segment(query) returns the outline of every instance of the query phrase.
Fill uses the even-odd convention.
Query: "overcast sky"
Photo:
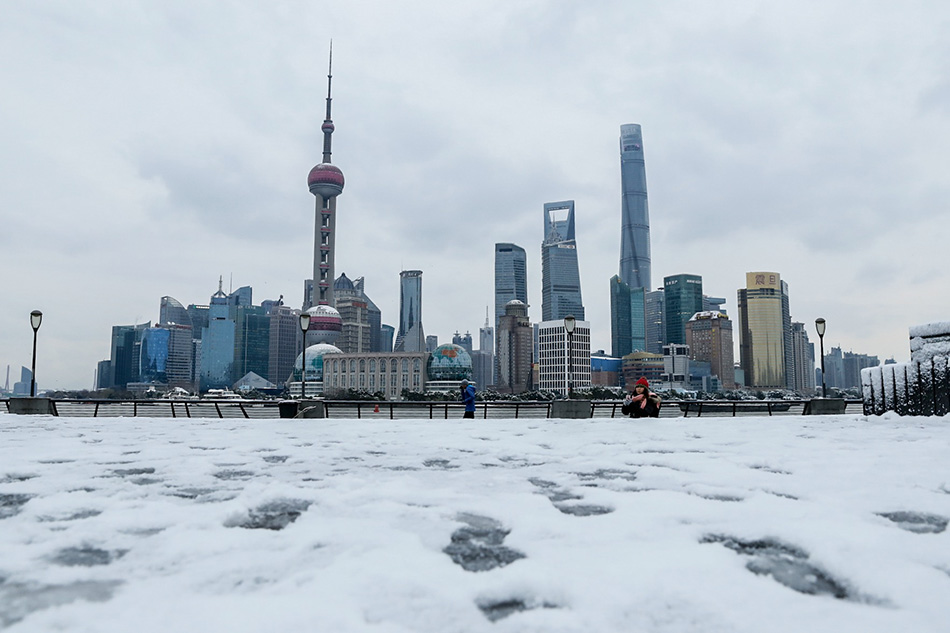
[[[111,326],[158,319],[160,296],[171,295],[183,303],[206,303],[223,275],[225,288],[251,285],[255,303],[280,296],[297,308],[312,265],[314,202],[305,177],[321,157],[328,45],[333,38],[333,161],[346,175],[346,187],[338,202],[336,273],[362,277],[386,324],[398,324],[399,270],[423,270],[423,328],[445,343],[457,329],[476,334],[493,302],[493,243],[514,241],[528,251],[529,316],[540,320],[540,253],[544,202],[575,199],[581,281],[594,349],[610,349],[608,280],[618,272],[620,241],[619,126],[642,124],[651,222],[653,286],[672,273],[702,274],[705,293],[727,298],[726,310],[736,318],[736,293],[749,271],[777,271],[789,283],[792,319],[805,322],[815,344],[814,318],[828,319],[825,346],[907,360],[909,325],[950,320],[948,148],[950,144],[950,5],[944,2],[731,2],[729,11],[708,2],[557,1],[415,2],[38,2],[4,1],[0,32],[0,263],[0,371],[11,365],[11,384],[31,355],[30,310],[42,309],[36,379],[42,388],[92,388],[96,362],[109,357]]]

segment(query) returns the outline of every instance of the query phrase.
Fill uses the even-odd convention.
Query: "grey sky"
[[[654,287],[671,273],[701,274],[706,293],[725,297],[731,315],[747,270],[779,271],[790,287],[792,318],[806,323],[815,343],[814,318],[827,318],[826,346],[907,360],[907,326],[950,318],[945,244],[950,231],[946,153],[950,143],[950,6],[942,2],[732,2],[728,11],[708,2],[409,2],[68,2],[5,1],[0,29],[0,272],[0,371],[11,365],[11,383],[31,358],[30,310],[46,314],[39,335],[37,379],[43,388],[91,388],[96,361],[108,358],[111,326],[158,319],[159,297],[168,294],[185,303],[206,303],[223,274],[226,286],[253,286],[255,303],[281,296],[298,308],[312,259],[313,203],[305,175],[320,159],[328,42],[334,38],[334,161],[348,179],[338,203],[337,272],[366,277],[366,289],[390,324],[397,323],[399,270],[423,269],[423,321],[426,332],[448,341],[455,330],[478,332],[492,303],[493,243],[514,241],[528,251],[530,317],[540,318],[540,248],[544,202],[574,198],[583,294],[595,348],[610,349],[608,279],[618,271],[620,218],[619,125],[642,124],[652,229]]]

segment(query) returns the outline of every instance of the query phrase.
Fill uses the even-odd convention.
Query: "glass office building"
[[[421,278],[422,270],[407,270],[400,272],[400,315],[399,328],[394,346],[394,352],[426,352],[426,341],[421,320],[422,284]]]
[[[703,303],[702,280],[701,275],[682,274],[664,277],[666,344],[686,344],[685,327],[693,315],[703,311]]]
[[[495,287],[495,313],[494,326],[497,327],[499,318],[505,314],[505,306],[512,300],[519,300],[527,305],[526,266],[526,254],[524,248],[511,243],[495,243],[494,275]]]
[[[646,351],[645,288],[632,288],[623,281],[618,274],[611,278],[610,288],[611,338],[611,353],[613,357],[620,358],[634,351]]]
[[[562,319],[571,314],[579,321],[586,319],[582,300],[575,235],[574,200],[544,204],[544,239],[542,245],[542,321],[548,321]]]

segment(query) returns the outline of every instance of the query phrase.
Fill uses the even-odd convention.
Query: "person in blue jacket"
[[[475,387],[466,380],[462,380],[461,385],[461,399],[465,406],[465,411],[462,418],[470,418],[474,419],[475,407],[475,401],[476,391]]]

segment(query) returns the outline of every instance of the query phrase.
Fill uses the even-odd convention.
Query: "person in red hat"
[[[659,417],[660,401],[660,397],[649,390],[649,383],[645,377],[641,377],[635,385],[633,394],[628,394],[625,399],[621,409],[622,413],[634,418],[651,417]]]

